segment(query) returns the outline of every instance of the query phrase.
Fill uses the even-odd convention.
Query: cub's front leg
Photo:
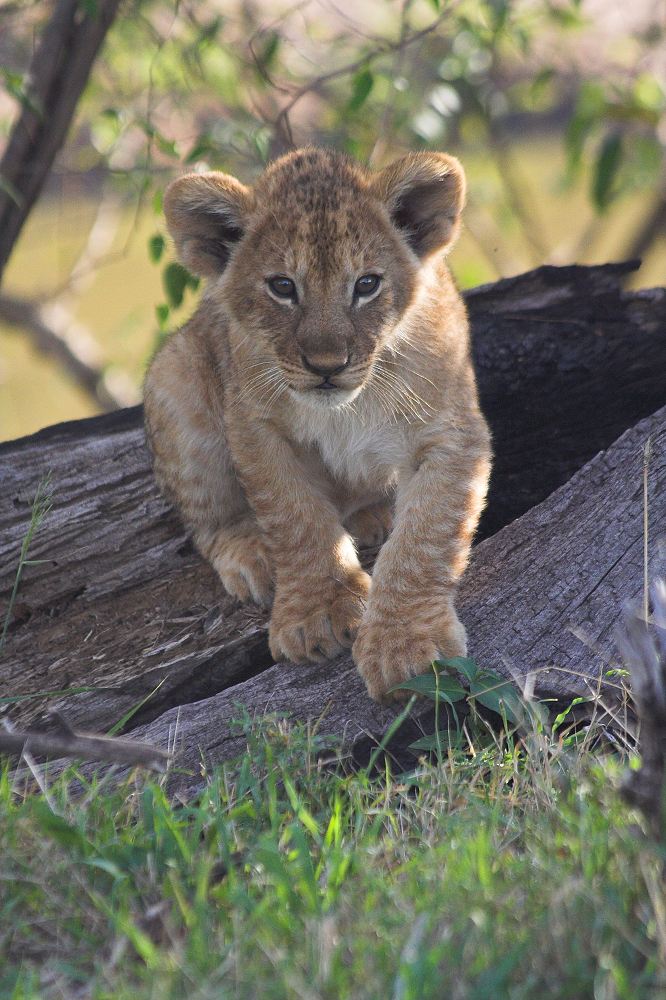
[[[454,608],[455,587],[466,565],[474,532],[484,503],[490,468],[490,445],[487,427],[480,415],[463,430],[451,428],[439,434],[423,433],[414,456],[416,472],[399,483],[393,532],[376,561],[369,604],[353,648],[353,657],[373,699],[384,700],[392,686],[426,670],[437,657],[447,658],[466,654],[466,634]]]
[[[308,478],[290,444],[268,424],[237,419],[229,429],[229,438],[240,479],[269,549],[275,577],[275,594],[269,632],[270,649],[276,660],[283,657],[295,662],[326,660],[352,645],[365,608],[371,579],[360,565],[352,539],[341,525],[339,515],[330,500]]]

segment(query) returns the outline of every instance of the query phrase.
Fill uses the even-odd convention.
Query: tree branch
[[[129,379],[114,378],[113,383],[103,368],[99,348],[92,336],[86,328],[73,322],[70,313],[59,304],[41,305],[32,301],[8,295],[0,295],[0,320],[9,326],[23,330],[30,336],[33,346],[41,353],[54,359],[87,394],[91,396],[106,413],[137,402],[137,393]]]
[[[82,92],[87,82],[93,63],[118,10],[120,0],[99,0],[90,11],[77,0],[56,0],[52,16],[34,53],[28,76],[30,83],[23,108],[13,128],[0,165],[0,278],[24,223],[44,184],[56,155],[64,142]]]
[[[631,258],[643,258],[646,252],[658,237],[666,231],[666,184],[651,207],[649,212],[633,238],[629,248]]]
[[[393,42],[378,43],[376,49],[368,53],[361,58],[329,72],[322,74],[300,87],[296,91],[282,108],[272,125],[275,132],[278,136],[284,135],[288,146],[294,147],[294,142],[289,119],[289,114],[300,100],[308,94],[317,91],[326,83],[344,76],[351,75],[369,65],[382,56],[397,52],[428,36],[451,14],[448,10],[446,14],[442,14],[424,28]]]

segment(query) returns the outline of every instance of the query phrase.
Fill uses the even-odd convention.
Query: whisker
[[[272,407],[288,387],[286,381],[282,380],[272,392],[262,411],[261,419],[266,419]]]
[[[378,363],[375,369],[379,378],[387,388],[391,389],[396,398],[400,400],[400,407],[406,419],[405,408],[417,420],[425,422],[424,410],[432,412],[430,407],[399,378],[396,373],[384,368]]]
[[[389,416],[397,421],[399,413],[404,420],[408,421],[408,416],[396,395],[394,388],[388,381],[383,378],[383,372],[375,370],[376,380],[372,383],[375,393],[378,398],[382,398],[386,401],[387,411]]]
[[[414,375],[425,381],[436,389],[440,388],[437,385],[421,373],[406,367],[400,363],[382,357],[381,363],[393,365]]]
[[[281,373],[272,365],[261,370],[246,382],[236,401],[238,403],[242,402],[265,389],[271,386],[282,379]]]
[[[231,348],[231,352],[234,353],[242,347],[250,337],[252,335],[248,333],[240,342]]]

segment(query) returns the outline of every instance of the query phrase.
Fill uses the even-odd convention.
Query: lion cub
[[[288,154],[269,166],[253,188],[221,172],[183,176],[167,189],[164,212],[180,258],[191,271],[209,280],[193,319],[167,342],[152,362],[145,384],[145,414],[158,482],[177,505],[200,551],[212,564],[231,596],[272,605],[269,640],[272,656],[297,662],[328,659],[353,644],[353,657],[373,699],[384,699],[393,685],[427,669],[433,658],[465,654],[466,635],[454,609],[454,598],[485,497],[490,465],[489,433],[478,404],[465,309],[444,260],[457,233],[466,183],[458,160],[440,153],[411,153],[374,175],[333,151],[309,148]],[[383,543],[371,578],[360,566],[355,545]]]

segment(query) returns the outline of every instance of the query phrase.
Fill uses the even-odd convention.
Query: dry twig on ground
[[[21,754],[28,752],[33,755],[54,758],[73,758],[90,761],[100,761],[132,766],[139,766],[154,770],[165,771],[169,757],[168,753],[151,745],[135,741],[74,731],[62,716],[54,713],[49,718],[49,729],[43,731],[32,728],[26,731],[18,732],[11,729],[0,734],[0,753]]]

